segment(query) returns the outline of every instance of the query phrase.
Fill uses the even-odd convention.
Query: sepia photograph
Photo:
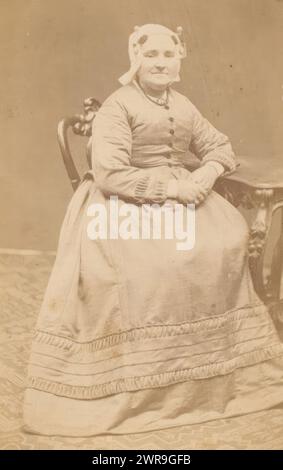
[[[283,0],[4,0],[0,0],[0,91],[0,196],[1,218],[0,243],[0,450],[104,450],[92,464],[126,463],[109,461],[106,451],[121,450],[283,450],[283,60]],[[182,464],[190,464],[190,454],[184,454]]]

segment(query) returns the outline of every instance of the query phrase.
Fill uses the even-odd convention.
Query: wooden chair
[[[60,148],[67,173],[74,191],[76,190],[80,183],[81,177],[75,165],[71,152],[68,137],[68,131],[70,127],[75,134],[89,138],[86,148],[86,156],[89,169],[91,169],[91,145],[92,123],[98,110],[101,105],[99,101],[92,97],[91,97],[84,100],[84,114],[79,114],[69,117],[64,118],[59,122],[58,127],[57,134]]]
[[[283,167],[280,163],[278,158],[270,157],[263,159],[256,159],[239,157],[237,161],[241,164],[233,175],[219,178],[214,189],[236,207],[255,211],[255,215],[250,225],[250,238],[248,250],[249,264],[255,289],[258,295],[267,306],[277,326],[281,328],[283,324],[283,286],[282,278],[283,266]],[[75,134],[89,138],[86,148],[86,155],[89,168],[91,168],[91,143],[92,123],[98,110],[101,105],[99,101],[92,97],[84,99],[84,113],[65,118],[58,123],[58,136],[59,144],[68,176],[75,191],[80,183],[81,178],[73,160],[68,139],[68,130],[71,128]],[[265,275],[264,263],[267,245],[274,216],[279,210],[280,214],[280,229],[276,243],[273,248],[272,259],[269,272]]]

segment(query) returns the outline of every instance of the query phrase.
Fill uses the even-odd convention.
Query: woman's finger
[[[198,188],[198,194],[205,196],[206,196],[208,189],[202,185],[199,185]]]
[[[206,197],[206,196],[200,194],[198,195],[197,196],[195,200],[195,203],[198,204],[204,201]]]

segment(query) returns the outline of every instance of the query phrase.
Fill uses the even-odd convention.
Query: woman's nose
[[[165,67],[165,65],[162,59],[160,60],[158,60],[155,65],[156,69],[159,69],[157,70],[162,71]]]

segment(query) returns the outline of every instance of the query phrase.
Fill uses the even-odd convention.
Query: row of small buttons
[[[171,135],[172,137],[175,133],[175,131],[172,127],[171,129],[170,127],[169,132]],[[172,124],[174,121],[174,117],[170,116],[169,119],[169,120]],[[172,162],[168,162],[168,166],[170,167],[174,166],[174,163]],[[168,145],[169,147],[173,148],[173,142],[169,142]],[[171,159],[173,157],[170,154],[166,156],[167,159]],[[168,110],[171,108],[167,105],[163,107],[167,110]]]
[[[175,130],[172,128],[170,128],[169,132],[171,135],[172,137],[175,133]],[[170,115],[169,120],[172,124],[174,122],[174,118],[171,116]],[[169,147],[173,148],[173,142],[170,142],[169,145]],[[171,168],[173,165],[173,163],[172,162],[168,162],[168,164]],[[167,156],[170,158],[171,158],[171,155]],[[169,109],[169,106],[166,107]]]

